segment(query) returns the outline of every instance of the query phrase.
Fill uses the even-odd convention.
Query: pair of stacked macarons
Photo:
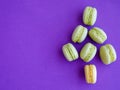
[[[97,47],[91,43],[89,42],[87,42],[83,47],[80,52],[80,54],[79,56],[78,53],[77,49],[70,43],[66,43],[68,44],[63,45],[62,50],[65,57],[68,61],[73,61],[79,58],[80,55],[80,58],[85,62],[90,62],[95,56],[97,51]],[[88,31],[89,30],[85,27],[81,25],[78,25],[73,32],[72,37],[72,41],[75,43],[82,43],[86,38],[89,33],[90,38],[94,41],[99,44],[103,44],[107,39],[107,34],[102,29],[98,27],[94,27]],[[117,56],[116,53],[115,49],[112,44],[107,44],[105,45],[104,45],[100,47],[100,52],[99,50],[100,57],[103,63],[107,65],[112,63],[112,62],[116,61]],[[97,9],[93,7],[89,6],[88,6],[84,9],[83,16],[83,21],[85,25],[87,25],[91,26],[95,24],[97,17]],[[97,70],[95,65],[93,64],[89,65],[85,65],[85,69],[84,67],[85,72],[86,82],[92,84],[96,83],[97,74]]]

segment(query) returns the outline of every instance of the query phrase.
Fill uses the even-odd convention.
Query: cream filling
[[[93,69],[91,65],[89,67],[89,83],[90,83],[94,82],[93,77]]]

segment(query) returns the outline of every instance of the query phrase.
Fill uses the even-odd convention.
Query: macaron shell
[[[97,79],[97,70],[95,65],[90,65],[91,69],[93,73],[92,72],[93,78],[93,79],[91,83],[94,84],[96,83]]]
[[[95,57],[97,50],[96,46],[94,46],[90,49],[90,53],[88,54],[89,58],[87,59],[88,63],[90,61]]]
[[[92,28],[89,32],[89,35],[93,41],[95,41],[97,43],[101,44],[105,42],[107,38],[107,36],[105,32],[101,29],[97,27]]]
[[[82,34],[82,28],[80,24],[79,26],[77,26],[73,32],[72,37],[72,41],[74,42],[78,42],[79,39],[81,34]]]
[[[68,50],[64,45],[62,49],[62,50],[65,57],[68,61],[73,61],[73,59]]]
[[[112,62],[116,61],[117,57],[117,55],[115,49],[111,44],[107,44],[108,47],[110,51],[111,61]]]
[[[87,6],[84,11],[83,14],[83,20],[84,24],[89,25],[89,18],[90,12],[92,7],[88,6]]]
[[[80,56],[82,60],[83,59],[84,60],[87,55],[89,51],[89,48],[92,46],[90,45],[92,44],[88,43],[84,45],[80,52]],[[86,62],[86,61],[85,60],[85,62]]]
[[[85,65],[84,69],[86,82],[89,83],[89,66],[87,65]]]
[[[72,53],[73,56],[74,54],[74,59],[73,57],[74,60],[78,59],[79,56],[76,48],[72,45],[70,48]]]
[[[104,46],[103,45],[100,49],[100,57],[103,63],[107,65],[108,64],[110,64],[110,57],[108,51],[108,49]]]
[[[88,31],[87,28],[84,28],[81,36],[78,42],[83,42],[87,36]]]
[[[92,13],[92,17],[90,25],[94,25],[97,19],[97,9],[95,8],[93,8]]]

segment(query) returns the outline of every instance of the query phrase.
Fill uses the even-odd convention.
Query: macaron
[[[91,84],[95,84],[97,80],[97,70],[95,65],[91,64],[89,65],[85,65],[84,67],[84,71],[85,75],[86,83]]]
[[[78,42],[76,43],[80,43],[84,41],[87,36],[88,31],[89,30],[81,25],[78,25],[73,32],[72,36],[72,40],[74,43]]]
[[[110,44],[106,44],[106,45],[101,46],[100,51],[100,57],[103,63],[107,65],[112,63],[116,61],[117,57],[116,51],[114,47]]]
[[[89,6],[88,6],[84,9],[83,16],[83,20],[84,24],[89,25],[91,26],[95,24],[97,17],[97,9],[93,7]]]
[[[97,50],[96,45],[95,47],[92,43],[88,43],[84,45],[80,52],[80,58],[85,62],[89,62],[93,59],[96,54]]]
[[[68,44],[63,45],[62,50],[65,57],[68,61],[73,61],[77,59],[78,59],[79,56],[77,51],[75,47],[70,43],[66,43]]]
[[[106,34],[101,28],[95,27],[93,28],[89,31],[89,35],[92,40],[99,44],[100,44],[104,43],[107,39],[107,35]]]

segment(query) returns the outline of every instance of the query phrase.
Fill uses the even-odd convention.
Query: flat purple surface
[[[119,59],[120,53],[120,12],[119,0],[1,0],[0,3],[0,90],[120,90],[120,63]],[[118,55],[117,61],[112,64],[108,66],[104,65],[100,60],[98,52],[92,62],[88,63],[83,62],[80,58],[73,62],[67,62],[62,53],[61,47],[65,44],[71,42],[72,43],[71,39],[71,35],[74,29],[78,25],[84,25],[82,21],[82,15],[83,9],[87,6],[93,6],[97,8],[98,12],[98,16],[97,21],[94,26],[97,26],[104,29],[108,36],[107,41],[103,44],[107,43],[111,43],[115,48],[117,52],[117,57]],[[97,68],[98,72],[98,79],[96,85],[88,85],[85,81],[83,67],[87,64],[91,64],[89,63],[95,64]],[[74,44],[80,53],[81,48],[84,44],[88,42],[92,42],[93,44],[97,45],[98,49],[99,49],[101,45],[98,45],[92,41],[88,36],[87,39],[81,44]],[[90,29],[92,27],[86,27]]]

